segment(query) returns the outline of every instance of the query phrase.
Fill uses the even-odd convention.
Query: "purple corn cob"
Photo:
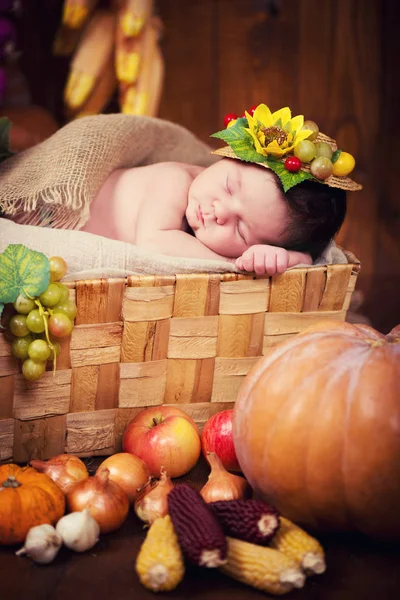
[[[178,484],[168,493],[168,505],[169,513],[183,553],[188,561],[199,566],[212,567],[218,567],[225,563],[227,558],[227,542],[221,526],[214,514],[198,492],[186,484]]]
[[[229,536],[255,544],[262,545],[267,545],[279,528],[279,513],[275,508],[259,500],[241,500],[218,501],[210,504],[209,505],[221,524],[225,534]]]

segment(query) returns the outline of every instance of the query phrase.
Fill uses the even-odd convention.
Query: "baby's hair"
[[[310,253],[313,261],[318,258],[339,230],[344,220],[346,213],[346,194],[344,190],[315,182],[307,181],[292,187],[285,194],[277,177],[277,183],[289,208],[289,219],[284,231],[286,241],[284,245],[286,249]]]

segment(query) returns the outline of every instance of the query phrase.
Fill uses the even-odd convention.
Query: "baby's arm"
[[[184,231],[174,230],[157,230],[153,236],[148,236],[144,239],[140,239],[140,247],[156,253],[191,258],[218,260],[233,263],[235,263],[236,259],[225,257],[216,253],[207,247],[195,237]]]
[[[303,264],[312,265],[312,260],[310,254],[294,251],[288,251],[283,248],[262,244],[264,245],[256,245],[249,247],[235,262],[237,268],[244,271],[253,272],[259,275],[266,274],[270,276],[277,274],[281,274],[285,272],[287,268],[295,266],[299,264]]]

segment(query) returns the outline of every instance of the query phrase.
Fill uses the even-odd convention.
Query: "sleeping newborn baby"
[[[222,260],[234,263],[238,269],[271,276],[299,264],[311,264],[321,253],[343,223],[346,205],[345,192],[319,183],[304,182],[295,186],[284,195],[278,178],[269,169],[237,160],[225,158],[207,168],[174,162],[157,163],[146,166],[115,170],[106,180],[91,203],[89,220],[81,230],[136,245],[151,252],[182,257]]]

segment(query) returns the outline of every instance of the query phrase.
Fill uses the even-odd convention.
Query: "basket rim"
[[[219,276],[222,281],[224,277],[229,278],[233,278],[236,276],[239,281],[244,279],[253,280],[271,278],[265,275],[258,276],[254,273],[235,272],[217,273],[197,272],[199,273],[177,273],[168,275],[159,273],[147,274],[134,274],[124,277],[98,277],[91,279],[70,279],[61,282],[68,287],[72,288],[77,283],[88,282],[92,283],[102,281],[124,281],[126,282],[149,277],[153,277],[163,279],[173,279],[178,277],[191,279],[199,277]],[[361,261],[351,252],[338,245],[349,261],[346,263],[334,263],[327,265],[311,265],[297,268],[307,270],[318,269],[337,266],[340,267],[348,265],[352,265],[352,273],[358,274],[361,269]],[[293,268],[286,272],[296,269],[294,266]]]

